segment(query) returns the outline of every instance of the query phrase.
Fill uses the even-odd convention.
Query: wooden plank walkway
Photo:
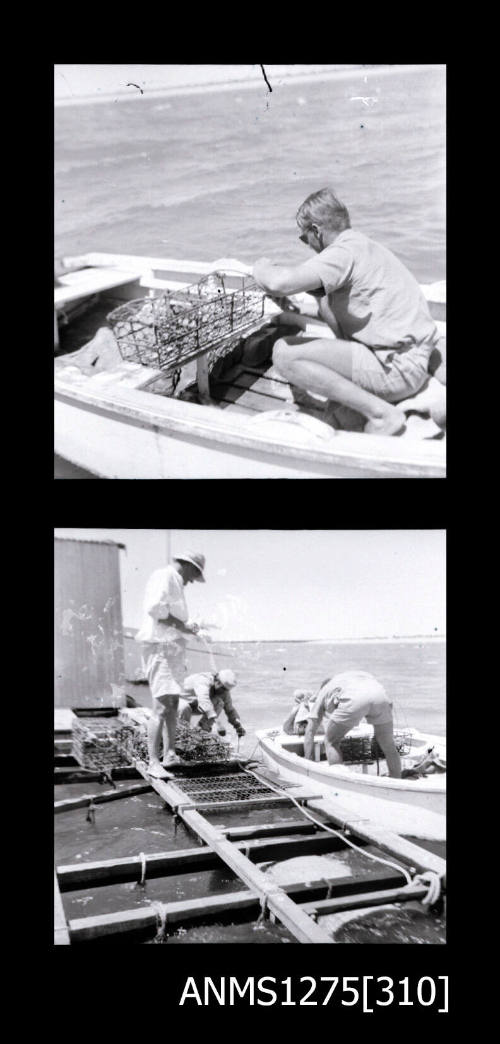
[[[145,763],[137,760],[135,764],[142,776],[151,783],[157,792],[183,821],[191,829],[211,847],[248,887],[258,894],[264,908],[266,907],[285,925],[300,942],[333,943],[331,936],[311,920],[283,890],[259,869],[231,842],[226,837],[218,827],[212,825],[198,812],[192,808],[192,801],[184,795],[174,783],[166,783],[149,776]]]

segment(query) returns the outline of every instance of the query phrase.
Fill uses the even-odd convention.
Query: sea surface
[[[295,210],[308,194],[329,183],[349,208],[353,225],[391,248],[423,283],[445,278],[445,73],[442,66],[414,71],[358,72],[348,79],[280,84],[270,93],[263,82],[262,88],[149,98],[137,92],[127,101],[58,107],[55,112],[55,256],[92,251],[116,252],[208,261],[227,256],[249,263],[262,256],[285,263],[298,263],[310,255],[297,238]]]
[[[213,659],[216,668],[231,667],[237,674],[238,682],[233,692],[233,702],[240,713],[247,735],[240,743],[240,753],[249,756],[256,750],[255,730],[279,727],[289,714],[293,704],[293,693],[296,688],[316,689],[324,679],[338,672],[355,668],[371,672],[382,683],[393,702],[396,727],[412,727],[437,735],[446,736],[446,642],[431,639],[427,641],[338,643],[310,642],[254,642],[214,643],[212,647]],[[140,665],[140,646],[128,638],[125,643],[126,655],[126,675],[131,679]],[[188,649],[188,671],[211,670],[211,656],[193,648]],[[148,686],[127,683],[126,691],[144,705],[151,705]],[[234,731],[228,725],[227,736],[234,742]]]

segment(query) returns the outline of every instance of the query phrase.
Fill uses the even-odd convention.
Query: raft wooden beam
[[[93,803],[96,804],[108,802],[137,795],[143,793],[148,792],[152,789],[151,785],[145,784],[134,785],[120,789],[115,789],[101,792],[94,795],[84,795],[77,798],[70,798],[54,802],[54,814],[58,814],[64,812],[86,807]]]
[[[54,871],[54,945],[70,945],[70,938],[59,887],[57,873]]]
[[[324,798],[310,802],[310,809],[327,815],[337,826],[344,830],[348,830],[358,837],[367,842],[375,845],[381,850],[408,866],[414,867],[417,871],[434,870],[444,881],[446,873],[446,861],[442,858],[395,833],[378,826],[368,819],[354,816],[352,812],[340,806],[332,798]]]
[[[248,887],[259,894],[263,902],[292,933],[301,942],[333,943],[333,939],[293,902],[281,888],[272,881],[237,849],[235,845],[228,841],[219,829],[211,824],[198,812],[191,809],[183,811],[183,805],[190,803],[173,783],[167,784],[148,775],[145,763],[137,760],[136,766],[146,780],[151,782],[154,788],[177,813],[181,819],[221,856],[224,861]]]
[[[221,832],[225,835],[227,839],[233,841],[263,837],[280,836],[286,834],[311,834],[316,833],[319,828],[309,821],[300,822],[283,820],[277,823],[260,824],[255,826],[225,827],[221,827]]]
[[[167,925],[179,923],[184,924],[194,920],[207,920],[214,916],[218,918],[223,914],[245,912],[251,916],[257,914],[260,910],[259,897],[249,891],[242,890],[235,893],[156,905],[156,909],[161,916],[165,917]],[[68,925],[70,934],[71,943],[80,943],[91,942],[102,938],[156,927],[158,923],[157,913],[148,906],[140,909],[130,909],[117,913],[70,920]]]
[[[209,922],[214,916],[218,919],[225,914],[236,920],[241,918],[251,920],[261,912],[261,900],[255,892],[243,890],[229,894],[202,897],[192,900],[183,900],[166,904],[157,904],[154,911],[149,907],[136,908],[112,914],[99,915],[68,921],[71,943],[83,943],[124,934],[128,934],[155,927],[158,922],[156,911],[165,916],[167,925],[174,924],[188,925],[193,922]],[[374,881],[374,891],[337,900],[344,904],[343,909],[350,908],[351,901],[355,906],[377,905],[376,896],[393,896],[402,892],[401,887],[377,891],[377,884],[389,883],[389,878],[386,882]],[[309,916],[329,912],[325,904],[332,908],[333,900],[318,900],[293,906]],[[325,889],[325,880],[306,885],[303,881],[285,887],[287,892],[305,897],[317,888]],[[415,893],[408,898],[422,898]],[[378,903],[397,900],[380,899]],[[425,895],[426,889],[419,888],[419,892]],[[326,941],[335,942],[329,935]],[[359,879],[353,886],[360,887]]]
[[[58,866],[57,871],[60,889],[64,892],[96,885],[104,885],[119,881],[141,879],[143,861],[140,856],[119,859],[98,861],[89,863],[64,865]],[[194,868],[199,870],[212,869],[221,863],[209,846],[166,852],[145,854],[146,866],[146,879],[173,874],[180,871],[188,872]]]
[[[405,888],[395,888],[365,893],[355,894],[349,897],[333,898],[302,904],[302,908],[312,915],[324,915],[336,913],[343,911],[386,904],[422,900],[428,892],[428,888],[421,885],[413,885]]]
[[[137,770],[132,766],[114,767],[107,770],[90,770],[84,769],[75,761],[74,766],[66,765],[54,768],[54,783],[59,784],[85,782],[98,782],[102,779],[104,774],[114,781],[120,781],[136,779],[140,779],[141,777]]]
[[[102,885],[125,880],[141,879],[143,862],[140,856],[119,859],[58,866],[57,871],[61,891],[75,890],[92,885]],[[318,854],[335,851],[344,847],[341,840],[324,834],[313,836],[269,839],[264,838],[235,842],[234,847],[245,854],[252,862],[265,862],[278,858],[291,858],[298,855]],[[154,878],[180,872],[188,872],[193,869],[213,869],[220,866],[221,858],[210,846],[206,846],[145,855],[146,867],[146,878]]]
[[[277,808],[290,803],[290,798],[270,795],[269,797],[266,796],[240,800],[228,800],[223,802],[215,801],[197,801],[196,799],[190,798],[189,808],[198,810],[201,812],[220,812],[238,809],[245,811],[250,809],[267,808]]]
[[[71,738],[67,739],[54,739],[54,754],[71,754],[72,750],[72,739]]]

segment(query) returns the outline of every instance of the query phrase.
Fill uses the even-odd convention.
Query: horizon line
[[[126,87],[121,87],[114,91],[107,91],[97,96],[91,94],[54,97],[54,108],[65,107],[70,105],[97,104],[138,100],[139,97],[148,99],[232,90],[262,89],[264,80],[258,78],[254,80],[218,80],[195,84],[183,84],[153,88],[143,92],[140,96],[126,93]],[[408,64],[367,66],[360,65],[349,69],[323,70],[307,73],[280,73],[278,86],[324,81],[348,79],[361,73],[381,75],[407,71],[412,72],[444,68],[446,66],[431,64]]]

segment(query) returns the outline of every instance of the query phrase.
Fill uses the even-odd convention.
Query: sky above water
[[[445,635],[445,534],[444,530],[230,530],[86,529],[55,529],[55,536],[97,540],[112,540],[127,545],[120,553],[123,619],[125,627],[140,626],[144,588],[151,571],[167,564],[168,557],[190,549],[206,554],[206,583],[189,585],[186,592],[190,615],[219,624],[213,635],[218,641],[277,640],[323,640],[402,635]]]

